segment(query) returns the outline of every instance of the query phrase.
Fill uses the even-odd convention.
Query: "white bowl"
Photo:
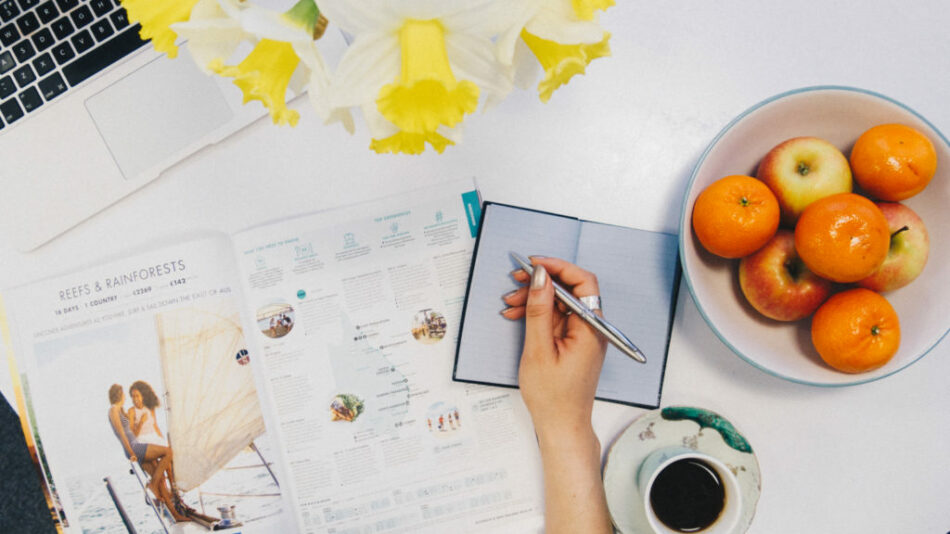
[[[908,107],[890,98],[870,91],[847,87],[822,86],[803,88],[780,94],[755,105],[728,124],[709,145],[694,169],[684,199],[679,231],[680,256],[687,285],[700,312],[717,336],[734,352],[749,363],[773,375],[799,383],[824,386],[838,386],[860,384],[888,376],[919,360],[947,334],[950,321],[950,238],[945,232],[950,229],[950,143],[931,123]],[[810,335],[810,318],[789,324],[773,321],[758,314],[746,301],[738,285],[737,260],[726,260],[706,252],[695,237],[690,223],[694,200],[703,189],[718,179],[731,174],[746,174],[754,176],[758,162],[775,145],[795,136],[816,136],[828,140],[848,155],[858,136],[871,127],[882,123],[901,123],[916,128],[930,138],[936,149],[938,161],[936,174],[924,192],[902,202],[918,213],[928,228],[930,239],[929,260],[920,277],[904,288],[884,294],[898,313],[901,330],[901,342],[897,354],[883,367],[861,374],[847,374],[835,370],[825,364],[812,346]]]

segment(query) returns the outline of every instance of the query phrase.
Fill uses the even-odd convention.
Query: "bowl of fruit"
[[[683,202],[679,236],[684,278],[700,313],[718,337],[741,358],[770,374],[799,383],[823,386],[855,385],[888,376],[919,360],[939,343],[950,327],[950,237],[940,231],[950,228],[950,143],[930,122],[907,106],[881,94],[849,87],[822,86],[793,90],[765,100],[738,116],[718,134],[702,155],[691,176]]]

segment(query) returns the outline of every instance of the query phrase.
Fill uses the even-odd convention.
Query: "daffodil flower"
[[[352,132],[352,119],[347,112],[332,111],[326,103],[323,89],[329,86],[329,77],[322,57],[314,42],[314,35],[321,20],[319,10],[313,0],[299,0],[284,12],[264,8],[254,3],[238,0],[200,0],[188,22],[176,24],[172,27],[189,40],[189,49],[201,68],[209,72],[234,79],[234,84],[242,90],[245,103],[253,100],[260,101],[269,111],[274,124],[297,125],[299,113],[288,108],[286,102],[288,89],[298,95],[309,85],[311,102],[319,114],[327,121],[339,120]],[[237,64],[226,64],[244,42],[253,47]]]
[[[609,40],[610,34],[604,30],[595,19],[595,11],[606,9],[614,4],[613,0],[549,0],[538,5],[535,13],[520,31],[520,40],[514,43],[500,42],[498,52],[503,63],[513,63],[516,69],[516,78],[520,81],[534,79],[534,70],[539,64],[545,74],[538,85],[539,97],[543,102],[547,102],[555,90],[567,83],[576,75],[584,73],[591,60],[610,55]],[[531,62],[528,58],[533,57],[535,61]]]
[[[151,39],[155,50],[165,53],[171,58],[175,58],[179,50],[175,44],[177,36],[170,26],[174,23],[188,21],[193,8],[199,0],[121,0],[122,7],[126,9],[128,20],[132,23],[140,23],[142,27],[138,35],[144,40]]]
[[[387,0],[321,0],[320,5],[329,20],[355,38],[338,66],[330,97],[333,108],[361,107],[373,138],[370,148],[378,152],[421,153],[428,144],[440,152],[453,143],[452,137],[466,116],[474,112],[482,98],[493,101],[501,100],[512,88],[510,69],[498,63],[491,39],[510,24],[511,11],[503,0],[404,0],[398,3]]]

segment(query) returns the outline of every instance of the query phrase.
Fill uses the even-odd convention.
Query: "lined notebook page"
[[[516,387],[520,355],[523,344],[524,321],[509,321],[498,314],[504,306],[500,296],[516,288],[509,272],[517,267],[508,254],[513,251],[523,255],[541,255],[563,258],[597,274],[606,317],[630,338],[647,355],[647,364],[637,363],[610,345],[597,390],[598,399],[652,407],[659,404],[678,268],[676,236],[584,221],[562,216],[492,203],[486,203],[469,286],[453,378],[459,381]]]
[[[646,365],[636,362],[609,344],[597,391],[597,398],[653,407],[659,406],[660,396],[671,324],[678,265],[677,240],[675,235],[641,230],[590,222],[582,222],[575,263],[597,275],[602,297],[603,315],[632,340],[648,359]]]
[[[518,287],[509,273],[520,267],[510,258],[510,252],[515,252],[523,256],[536,255],[574,259],[580,223],[577,219],[552,215],[491,203],[485,203],[468,291],[453,379],[496,385],[517,386],[518,368],[524,337],[524,322],[505,319],[499,313],[506,306],[500,297]]]

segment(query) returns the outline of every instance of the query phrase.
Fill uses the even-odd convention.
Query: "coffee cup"
[[[710,455],[685,447],[670,447],[657,450],[648,455],[641,464],[637,476],[637,482],[647,520],[656,534],[679,534],[685,532],[701,532],[705,534],[731,534],[739,521],[743,504],[738,478],[722,461]]]

